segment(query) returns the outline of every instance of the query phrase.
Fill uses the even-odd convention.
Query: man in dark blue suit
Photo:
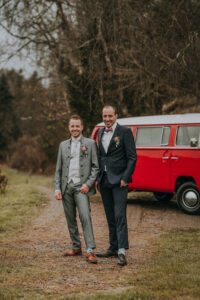
[[[131,178],[134,171],[137,158],[133,135],[131,129],[120,125],[116,122],[118,116],[115,107],[109,105],[105,105],[102,111],[103,119],[105,127],[100,130],[98,134],[98,143],[100,159],[100,171],[97,179],[104,206],[109,229],[109,238],[110,246],[106,251],[95,254],[99,257],[105,257],[118,256],[118,265],[123,266],[127,264],[125,253],[125,249],[129,249],[126,211],[127,201],[128,183],[132,181]]]

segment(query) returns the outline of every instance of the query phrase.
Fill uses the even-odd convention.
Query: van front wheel
[[[198,214],[200,213],[200,195],[197,185],[192,182],[188,182],[183,184],[179,187],[179,188],[177,192],[177,201],[179,206],[185,213],[193,215]]]
[[[159,201],[168,201],[172,199],[174,195],[173,193],[156,192],[154,192],[154,194],[155,198]]]

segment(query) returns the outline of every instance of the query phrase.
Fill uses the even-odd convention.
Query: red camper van
[[[165,115],[153,116],[135,117],[118,119],[117,122],[122,125],[129,127],[132,131],[135,139],[137,154],[138,157],[135,171],[132,177],[132,183],[129,184],[129,190],[142,191],[152,191],[157,200],[170,200],[177,193],[177,201],[179,206],[185,213],[192,214],[200,214],[200,113],[196,114]],[[95,126],[92,134],[92,138],[97,140],[97,134],[99,129],[104,126],[104,122]]]

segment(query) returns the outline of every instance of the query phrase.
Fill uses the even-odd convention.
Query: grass
[[[171,231],[170,233],[164,234],[159,237],[155,238],[153,242],[157,249],[153,259],[141,273],[134,278],[130,278],[129,283],[133,285],[133,287],[125,290],[119,291],[99,293],[95,295],[85,296],[67,296],[62,298],[62,300],[79,300],[77,299],[86,300],[98,300],[102,299],[107,300],[121,300],[125,299],[130,300],[200,300],[200,255],[199,251],[200,239],[200,230],[180,230],[178,231]]]
[[[6,188],[6,194],[0,194],[0,239],[6,235],[14,230],[17,230],[26,223],[30,216],[33,216],[36,211],[37,207],[46,201],[45,196],[38,191],[37,186],[41,185],[51,187],[52,178],[41,176],[33,176],[23,173],[8,169],[1,168],[3,173],[7,176],[8,180],[8,185]]]
[[[142,192],[144,191],[140,192],[130,191],[128,194],[128,199],[136,200],[140,199],[151,200],[155,200],[155,199],[152,192]]]
[[[46,294],[42,288],[35,289],[31,286],[31,282],[37,280],[46,281],[50,275],[55,276],[54,269],[35,271],[34,260],[32,262],[30,257],[34,257],[35,253],[33,249],[27,258],[27,249],[12,250],[12,245],[5,243],[5,248],[1,250],[0,279],[0,283],[2,287],[0,291],[0,300],[31,299],[59,299],[66,300],[70,299],[93,300],[103,299],[108,300],[120,300],[124,299],[131,300],[200,300],[200,253],[199,249],[200,241],[200,230],[190,229],[188,230],[171,230],[161,235],[156,235],[152,240],[152,245],[155,252],[150,262],[147,262],[143,269],[138,275],[134,276],[130,273],[127,283],[131,288],[98,293],[91,295],[68,295],[61,297],[52,297]],[[49,187],[52,186],[52,178],[40,176],[30,176],[26,174],[4,168],[2,172],[8,176],[9,184],[5,194],[0,196],[0,237],[4,237],[4,244],[8,234],[20,229],[35,212],[38,206],[47,200],[38,191],[36,186],[40,185]],[[17,287],[4,285],[5,280],[15,281],[17,277]],[[150,199],[153,196],[149,195]],[[50,260],[54,258],[49,257]]]
[[[1,169],[3,174],[5,174],[8,178],[8,185],[29,185],[33,186],[34,185],[41,185],[43,186],[52,187],[53,179],[52,177],[43,176],[37,175],[29,175],[29,174],[24,172],[20,172],[16,170],[7,168],[4,168],[0,166]]]
[[[2,171],[2,174],[6,175],[8,179],[8,183],[5,194],[0,194],[0,240],[6,240],[9,236],[9,234],[14,233],[25,225],[36,212],[38,207],[47,201],[44,195],[38,191],[37,186],[41,186],[52,187],[53,179],[49,177],[32,175],[28,175],[27,173],[17,171],[12,169],[0,167]],[[18,257],[17,253],[13,254],[15,260],[5,264],[3,262],[3,258],[6,254],[4,249],[1,250],[2,262],[0,265],[0,283],[4,281],[4,278],[8,278],[12,281],[12,276],[21,273],[22,280],[27,277],[30,277],[31,271],[31,264],[30,266]],[[16,289],[12,287],[8,288],[1,288],[0,293],[0,300],[30,299],[44,299],[40,292],[33,290],[34,291],[24,289],[22,281],[21,288]],[[27,253],[23,254],[23,250],[20,251],[21,258]]]
[[[156,256],[147,269],[135,280],[136,290],[145,292],[146,294],[149,290],[149,294],[152,295],[153,299],[189,299],[200,299],[200,255],[199,251],[200,239],[200,230],[181,230],[177,231],[173,231],[160,237],[158,241],[158,251]]]

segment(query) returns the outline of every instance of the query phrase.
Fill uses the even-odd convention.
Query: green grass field
[[[17,229],[24,225],[30,216],[34,215],[38,206],[45,202],[46,200],[43,194],[38,191],[37,186],[45,186],[49,187],[52,186],[53,179],[49,177],[39,176],[30,176],[24,173],[13,170],[1,168],[2,169],[2,173],[6,175],[8,179],[8,183],[5,194],[0,194],[0,238]]]

